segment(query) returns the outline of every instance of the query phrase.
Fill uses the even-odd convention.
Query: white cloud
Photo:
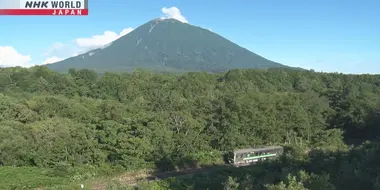
[[[16,49],[10,46],[0,46],[0,66],[12,67],[19,66],[28,68],[29,67],[36,65],[42,65],[52,63],[54,63],[62,60],[63,59],[54,56],[52,57],[47,58],[46,60],[41,63],[37,64],[32,63],[31,60],[32,60],[30,55],[23,55],[19,53]]]
[[[119,37],[123,36],[133,31],[134,29],[130,27],[128,28],[126,28],[121,31],[119,35]]]
[[[117,39],[127,34],[132,31],[133,31],[133,28],[127,28],[125,29],[124,29],[118,34],[112,31],[106,31],[101,35],[95,35],[89,38],[79,38],[75,40],[77,46],[82,47],[80,48],[92,49],[101,47],[108,44]]]
[[[164,12],[165,17],[163,18],[172,18],[180,21],[184,23],[188,23],[187,19],[181,14],[180,10],[176,7],[172,7],[168,8],[164,7],[161,10],[163,14]]]
[[[95,35],[91,37],[83,38],[78,38],[73,40],[69,42],[63,43],[59,42],[55,43],[48,48],[47,49],[43,55],[45,57],[50,57],[48,58],[56,57],[54,58],[64,59],[69,57],[76,56],[94,49],[102,47],[123,36],[133,31],[133,28],[129,27],[124,29],[119,33],[118,33],[111,31],[105,31],[103,34],[99,35]]]
[[[23,55],[18,52],[17,51],[17,50],[10,46],[0,46],[0,65],[5,66],[9,66],[11,67],[16,66],[29,67],[33,65],[30,63],[31,59],[31,56],[29,55]]]
[[[59,61],[63,60],[63,59],[53,56],[54,57],[50,57],[45,60],[42,64],[42,65],[54,63]]]

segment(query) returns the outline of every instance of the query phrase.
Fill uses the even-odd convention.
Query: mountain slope
[[[268,60],[239,46],[228,40],[208,30],[188,24],[172,19],[155,19],[139,27],[133,31],[108,45],[102,48],[96,49],[80,55],[52,64],[47,67],[57,71],[64,72],[71,68],[86,68],[101,72],[110,71],[129,71],[138,68],[148,69],[158,71],[173,71],[177,72],[186,71],[200,71],[217,72],[237,68],[261,68],[288,67],[278,63]]]

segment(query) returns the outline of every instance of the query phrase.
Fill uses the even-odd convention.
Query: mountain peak
[[[156,18],[144,24],[153,23],[158,23],[162,22],[171,23],[177,23],[188,24],[186,23],[181,21],[173,18],[169,18],[159,17],[161,18]]]
[[[69,68],[74,68],[78,69],[82,68],[91,69],[101,72],[112,71],[130,71],[139,68],[148,69],[158,71],[172,71],[177,72],[198,71],[217,72],[237,68],[262,68],[287,67],[266,59],[241,47],[234,43],[208,30],[182,22],[172,18],[156,18],[140,26],[133,31],[109,44],[106,47],[90,51],[84,54],[74,57],[52,64],[48,65],[51,69],[63,72],[67,72]]]

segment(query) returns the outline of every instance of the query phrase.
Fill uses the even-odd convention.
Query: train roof
[[[269,147],[254,148],[240,149],[234,150],[234,153],[239,153],[252,152],[263,151],[277,149],[283,149],[283,147],[281,146],[267,146]]]

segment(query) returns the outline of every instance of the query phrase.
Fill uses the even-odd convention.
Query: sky
[[[380,73],[380,0],[247,0],[233,1],[221,0],[217,1],[213,0],[202,1],[196,0],[89,0],[89,16],[0,16],[0,65],[29,67],[58,61],[105,45],[130,32],[137,27],[153,19],[161,17],[172,18],[213,31],[249,50],[266,58],[286,65],[326,72],[359,73],[367,73],[376,74]],[[0,0],[0,5],[8,2],[13,0]]]

